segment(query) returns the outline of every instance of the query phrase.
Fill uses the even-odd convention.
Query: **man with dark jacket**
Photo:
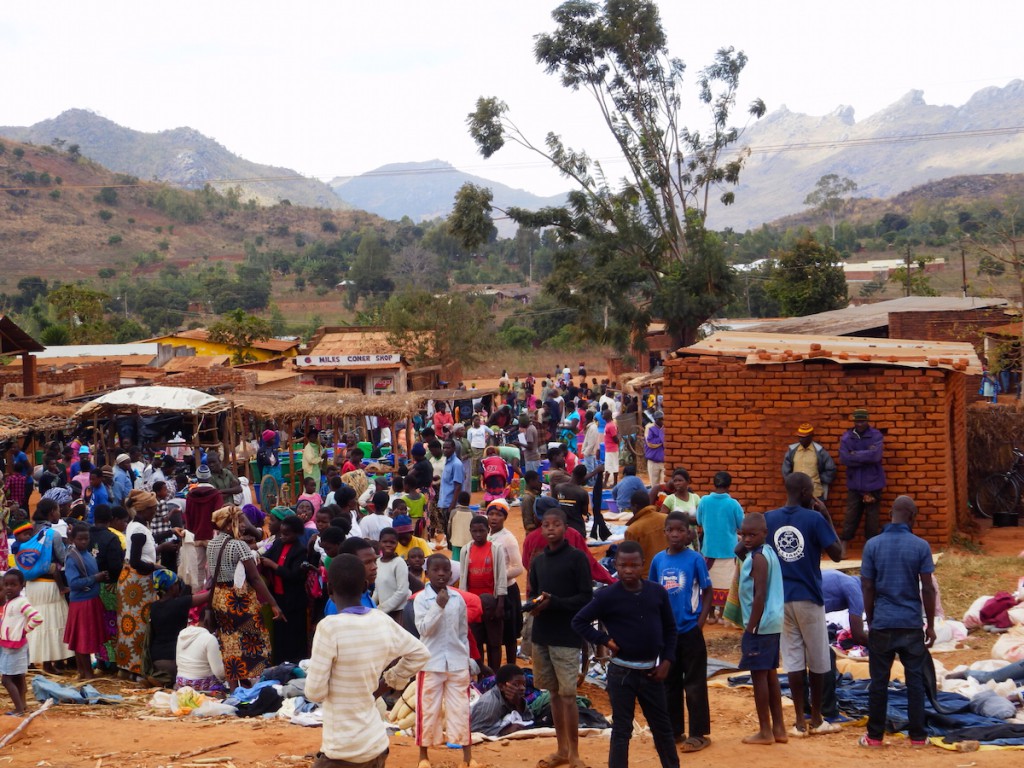
[[[897,654],[904,667],[908,706],[908,731],[912,746],[927,746],[925,699],[926,695],[924,666],[932,663],[926,651],[935,641],[934,623],[936,596],[933,578],[934,560],[928,543],[911,532],[917,509],[911,497],[901,496],[894,501],[891,513],[891,522],[880,535],[865,544],[861,573],[861,583],[865,613],[870,629],[868,638],[870,677],[867,732],[858,743],[865,747],[882,747],[887,716],[888,689],[892,665]]]
[[[882,465],[884,437],[880,431],[870,425],[868,410],[859,408],[851,415],[855,425],[840,438],[840,461],[846,466],[848,491],[846,509],[841,537],[844,558],[847,543],[855,537],[863,515],[865,522],[865,539],[869,540],[879,533],[880,495],[886,484],[884,469]]]
[[[820,444],[814,440],[814,427],[809,423],[802,423],[797,430],[798,441],[789,446],[782,462],[782,475],[784,479],[795,471],[802,472],[810,477],[814,486],[814,495],[816,499],[827,500],[829,488],[836,476],[836,466],[828,451]]]

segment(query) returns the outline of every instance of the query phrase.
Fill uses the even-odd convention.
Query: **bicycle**
[[[1012,451],[1014,459],[1011,468],[1007,471],[994,473],[986,477],[979,486],[975,496],[975,509],[980,516],[991,519],[994,514],[1002,512],[1016,512],[1020,503],[1022,491],[1024,487],[1024,452],[1013,446]]]

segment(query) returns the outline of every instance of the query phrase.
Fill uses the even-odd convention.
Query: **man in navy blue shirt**
[[[897,653],[905,670],[908,704],[908,730],[912,745],[926,745],[924,664],[931,663],[926,650],[934,641],[935,586],[930,574],[934,573],[934,564],[929,544],[910,531],[918,509],[910,497],[901,495],[895,500],[891,513],[892,522],[884,528],[883,532],[866,543],[862,558],[861,579],[865,612],[870,631],[868,638],[870,678],[867,734],[859,740],[862,747],[882,747],[886,719],[889,679],[892,665]],[[925,618],[923,630],[922,613]]]
[[[668,714],[664,683],[675,655],[676,641],[676,623],[666,589],[659,584],[642,578],[645,572],[643,550],[636,541],[624,541],[618,545],[615,562],[619,582],[597,593],[592,601],[581,609],[571,620],[573,630],[593,644],[607,646],[612,654],[607,673],[609,699],[612,707],[612,730],[609,749],[609,768],[628,768],[629,741],[632,735],[636,701],[638,700],[649,727],[663,768],[678,768],[679,762]],[[594,621],[603,622],[605,630],[593,626]]]
[[[842,728],[822,719],[822,700],[825,675],[831,671],[831,664],[820,565],[822,550],[835,561],[840,561],[840,543],[827,510],[813,495],[813,483],[808,475],[795,471],[785,478],[788,505],[765,514],[769,534],[768,538],[780,561],[784,590],[784,622],[781,643],[782,662],[789,679],[795,711],[795,725],[788,734],[798,738],[812,734],[838,733]],[[806,723],[804,685],[808,679],[810,684],[811,722]]]

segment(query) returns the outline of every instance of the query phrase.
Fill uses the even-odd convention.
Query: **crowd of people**
[[[839,731],[823,714],[831,665],[820,554],[839,560],[856,527],[837,535],[825,503],[836,466],[806,424],[782,460],[787,505],[764,514],[746,512],[730,494],[732,478],[723,468],[704,497],[693,491],[685,468],[665,472],[664,419],[659,398],[629,398],[587,379],[582,363],[576,379],[566,367],[550,382],[504,377],[493,414],[481,403],[455,415],[443,404],[415,418],[412,443],[397,439],[409,427],[378,420],[370,457],[351,440],[328,461],[315,429],[303,430],[303,491],[294,505],[263,510],[214,449],[184,463],[170,451],[155,457],[127,444],[110,467],[92,459],[100,448],[75,439],[49,448],[40,473],[25,472],[28,458],[16,450],[7,462],[5,522],[13,534],[12,565],[2,580],[6,604],[0,630],[0,673],[17,715],[25,712],[25,677],[30,664],[51,672],[74,669],[81,680],[109,672],[151,683],[217,694],[252,684],[279,664],[307,664],[306,698],[323,706],[324,737],[317,766],[384,765],[388,742],[373,700],[414,680],[420,768],[430,768],[429,747],[461,745],[464,765],[473,765],[470,729],[498,736],[533,725],[525,688],[548,691],[557,747],[538,766],[580,766],[578,690],[582,647],[604,648],[612,723],[609,765],[626,767],[636,703],[645,714],[662,766],[679,765],[679,754],[703,750],[712,743],[704,630],[708,622],[729,621],[743,628],[741,668],[751,671],[759,730],[744,741],[762,745]],[[934,615],[930,550],[909,531],[916,510],[911,499],[899,497],[889,525],[865,549],[863,588],[872,660],[872,708],[864,747],[880,744],[888,669],[897,653],[907,668],[912,741],[922,737],[924,683],[918,678]],[[860,410],[839,449],[851,483],[862,483],[857,502],[876,534],[883,445]],[[608,537],[601,515],[606,484],[618,509],[633,513],[606,568],[587,545]],[[616,417],[635,412],[650,479],[645,484],[633,463],[619,462]],[[261,432],[258,464],[269,475],[278,467],[277,446],[292,442],[271,424]],[[783,722],[776,671],[781,660],[794,694],[795,721]],[[517,507],[525,535],[521,542],[506,524]],[[471,711],[467,690],[488,680]]]

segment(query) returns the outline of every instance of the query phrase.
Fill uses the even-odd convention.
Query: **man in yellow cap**
[[[798,441],[789,446],[782,462],[782,474],[784,479],[794,472],[802,472],[812,479],[814,497],[823,501],[827,500],[829,488],[836,475],[836,466],[828,451],[821,445],[814,441],[814,426],[809,423],[802,423],[797,430]]]

